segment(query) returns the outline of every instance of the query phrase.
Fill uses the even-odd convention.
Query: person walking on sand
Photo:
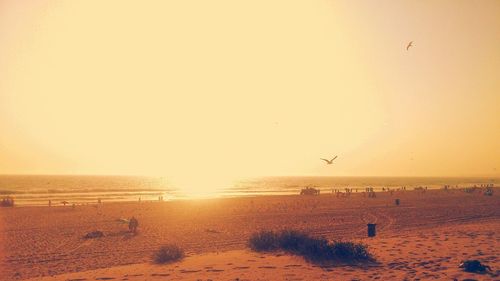
[[[132,217],[129,221],[129,230],[135,234],[137,233],[138,221],[135,217]]]

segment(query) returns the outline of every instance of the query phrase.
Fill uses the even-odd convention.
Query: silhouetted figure
[[[135,217],[132,217],[129,221],[129,230],[135,234],[137,233],[138,221]]]

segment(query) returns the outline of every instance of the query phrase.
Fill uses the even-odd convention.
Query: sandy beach
[[[0,0],[0,281],[182,280],[199,281],[287,280],[294,281],[339,280],[421,281],[428,280],[467,281],[500,281],[500,0],[382,1],[367,0],[175,1],[32,1]]]
[[[466,193],[460,190],[399,191],[393,194],[378,192],[376,198],[367,198],[360,192],[347,197],[324,194],[320,196],[276,196],[160,202],[107,203],[72,207],[36,207],[4,208],[0,211],[4,254],[0,276],[4,280],[30,279],[35,280],[286,280],[451,280],[455,279],[498,280],[500,271],[499,251],[500,245],[500,196],[497,188],[493,197],[475,193]],[[257,230],[278,230],[283,228],[298,229],[315,236],[322,236],[332,240],[354,240],[366,243],[376,259],[376,263],[321,267],[306,262],[300,257],[277,253],[252,253],[247,246],[248,237]],[[186,251],[187,257],[181,262],[165,265],[154,265],[151,261],[152,253],[165,243],[176,243]],[[458,266],[463,259],[477,259],[489,265],[494,270],[489,274],[482,275],[463,272]],[[139,233],[135,236],[129,233],[126,225],[120,224],[117,219],[135,216],[139,221]],[[377,223],[377,237],[366,238],[366,223]],[[83,239],[84,234],[95,230],[103,231],[106,236],[96,239]],[[402,201],[399,207],[394,204],[396,197]]]

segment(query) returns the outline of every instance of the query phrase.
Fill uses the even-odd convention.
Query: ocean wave
[[[87,193],[97,193],[101,192],[105,193],[116,192],[165,192],[173,191],[172,189],[148,188],[109,188],[111,189],[103,188],[97,188],[83,189],[69,188],[67,189],[40,189],[20,190],[16,190],[4,189],[0,190],[0,195],[28,194],[56,194]]]
[[[7,195],[22,194],[27,192],[24,191],[8,190],[7,190],[0,190],[0,195]]]

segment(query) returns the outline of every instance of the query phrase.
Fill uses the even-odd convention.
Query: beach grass
[[[154,254],[153,259],[155,263],[160,264],[170,263],[173,262],[178,261],[184,258],[184,251],[178,246],[174,244],[170,244],[160,247]]]
[[[280,250],[292,254],[302,256],[307,260],[312,262],[335,261],[351,262],[358,261],[369,261],[374,259],[372,254],[368,250],[367,245],[360,243],[349,241],[330,241],[321,237],[314,237],[302,232],[294,230],[283,230],[278,232],[270,231],[262,231],[252,234],[249,240],[249,247],[253,250],[259,252],[268,252]]]

